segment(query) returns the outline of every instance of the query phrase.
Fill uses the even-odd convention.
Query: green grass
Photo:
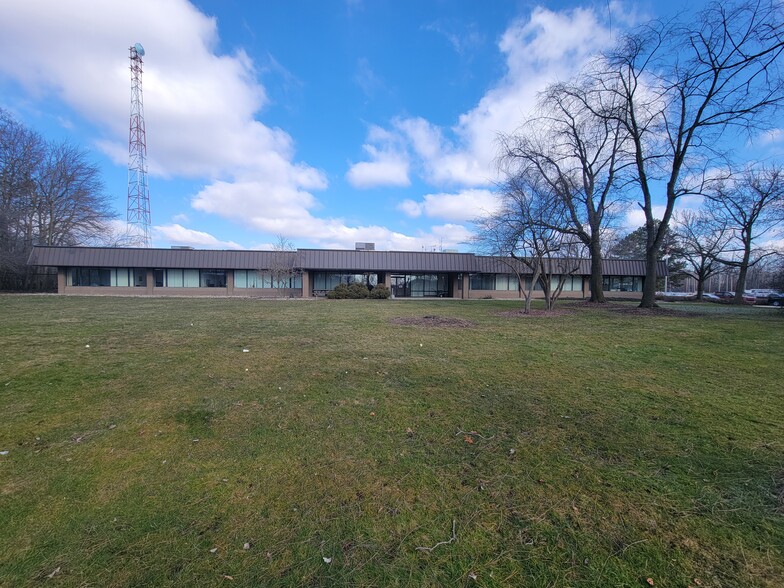
[[[1,296],[0,305],[0,449],[10,452],[0,458],[0,585],[119,586],[646,586],[649,577],[660,587],[709,586],[781,586],[784,569],[784,369],[782,311],[689,304],[690,312],[651,316],[561,304],[574,312],[556,316],[508,317],[499,313],[517,308],[520,303],[497,301],[280,301]],[[477,324],[471,328],[428,328],[392,324],[391,318],[429,315],[458,318]]]

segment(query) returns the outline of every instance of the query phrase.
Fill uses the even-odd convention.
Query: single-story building
[[[70,294],[198,296],[311,297],[323,296],[340,283],[360,282],[372,286],[384,283],[396,298],[437,297],[464,299],[521,297],[518,274],[530,284],[531,270],[513,258],[481,256],[470,253],[432,252],[376,251],[371,244],[359,244],[356,250],[299,249],[287,252],[252,250],[202,250],[180,247],[170,248],[61,247],[35,246],[28,261],[29,265],[57,268],[57,293]],[[643,260],[603,260],[604,290],[613,296],[639,298],[645,278],[645,269]],[[589,297],[590,261],[583,259],[570,259],[558,264],[565,279],[562,297],[580,298]],[[666,262],[659,262],[658,275],[662,277],[667,274]]]

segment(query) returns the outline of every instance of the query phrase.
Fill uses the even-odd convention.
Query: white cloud
[[[779,143],[784,142],[784,129],[779,128],[775,128],[762,133],[757,137],[757,141],[761,146],[774,145]]]
[[[250,228],[274,235],[280,234],[292,240],[305,241],[327,248],[353,248],[356,241],[367,241],[376,243],[379,249],[416,250],[442,245],[453,249],[467,240],[468,229],[456,224],[431,227],[430,231],[419,231],[413,236],[394,231],[379,225],[349,226],[343,218],[322,218],[314,216],[311,211],[318,207],[318,201],[307,192],[290,190],[286,191],[276,191],[259,179],[237,182],[215,182],[207,186],[193,198],[193,208],[215,214],[242,224]],[[449,235],[444,227],[453,228],[454,232]]]
[[[351,166],[346,175],[347,179],[352,186],[361,189],[382,186],[410,186],[410,181],[408,175],[408,160],[404,154],[387,151],[382,151],[371,145],[362,146],[370,156],[372,161],[359,162]]]
[[[222,241],[213,236],[208,233],[196,230],[186,228],[178,224],[153,226],[155,242],[163,241],[170,245],[180,245],[211,249],[242,249],[242,246],[232,241]]]
[[[534,111],[538,94],[550,83],[570,77],[597,52],[612,45],[613,36],[603,17],[591,9],[581,7],[558,12],[537,6],[528,17],[514,20],[501,37],[498,47],[505,60],[506,73],[479,101],[475,107],[459,116],[455,125],[449,129],[443,129],[420,117],[397,118],[391,121],[389,130],[406,143],[421,165],[421,176],[434,186],[486,187],[492,184],[497,174],[495,164],[498,134],[514,131],[525,117]],[[613,11],[617,12],[617,3],[613,3]]]
[[[139,0],[130,3],[81,0],[37,0],[37,2],[0,2],[0,71],[18,82],[36,96],[54,95],[103,130],[104,135],[96,144],[118,164],[127,164],[128,105],[130,98],[128,47],[137,40],[145,46],[143,87],[150,173],[165,176],[230,179],[250,175],[269,178],[281,189],[314,189],[326,186],[324,173],[294,160],[294,140],[283,130],[265,125],[254,118],[268,101],[264,87],[258,82],[254,62],[241,50],[229,55],[217,54],[218,38],[217,20],[204,14],[186,0]]]
[[[398,209],[411,217],[418,217],[422,215],[452,221],[470,221],[493,213],[498,209],[499,203],[497,196],[487,189],[469,189],[456,193],[441,193],[425,195],[422,201],[405,200],[398,205]]]
[[[363,149],[369,156],[371,160],[352,164],[346,174],[346,178],[352,186],[362,189],[374,187],[387,186],[405,187],[410,185],[409,172],[409,159],[404,147],[398,136],[373,124],[368,131],[368,143],[363,145]]]

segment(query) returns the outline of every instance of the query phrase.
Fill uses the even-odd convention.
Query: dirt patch
[[[575,310],[572,308],[560,308],[557,305],[555,309],[548,311],[541,309],[531,309],[527,315],[522,308],[515,310],[498,312],[496,315],[509,318],[524,317],[549,317],[547,318],[557,317],[574,314]]]
[[[476,326],[476,322],[452,317],[444,317],[429,315],[421,317],[399,317],[391,319],[392,324],[407,326],[414,326],[432,328],[471,328]]]
[[[667,316],[692,317],[703,316],[701,313],[690,311],[677,310],[668,308],[657,307],[653,308],[641,308],[636,304],[623,304],[610,302],[602,303],[595,303],[586,301],[578,305],[585,308],[589,308],[603,310],[616,314],[631,316]]]

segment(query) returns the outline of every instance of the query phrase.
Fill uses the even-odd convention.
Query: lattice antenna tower
[[[147,163],[146,134],[143,105],[142,82],[144,48],[137,42],[130,50],[131,94],[129,140],[127,220],[130,235],[134,245],[142,247],[150,247],[151,241],[150,233],[151,221],[149,190],[147,174]]]

